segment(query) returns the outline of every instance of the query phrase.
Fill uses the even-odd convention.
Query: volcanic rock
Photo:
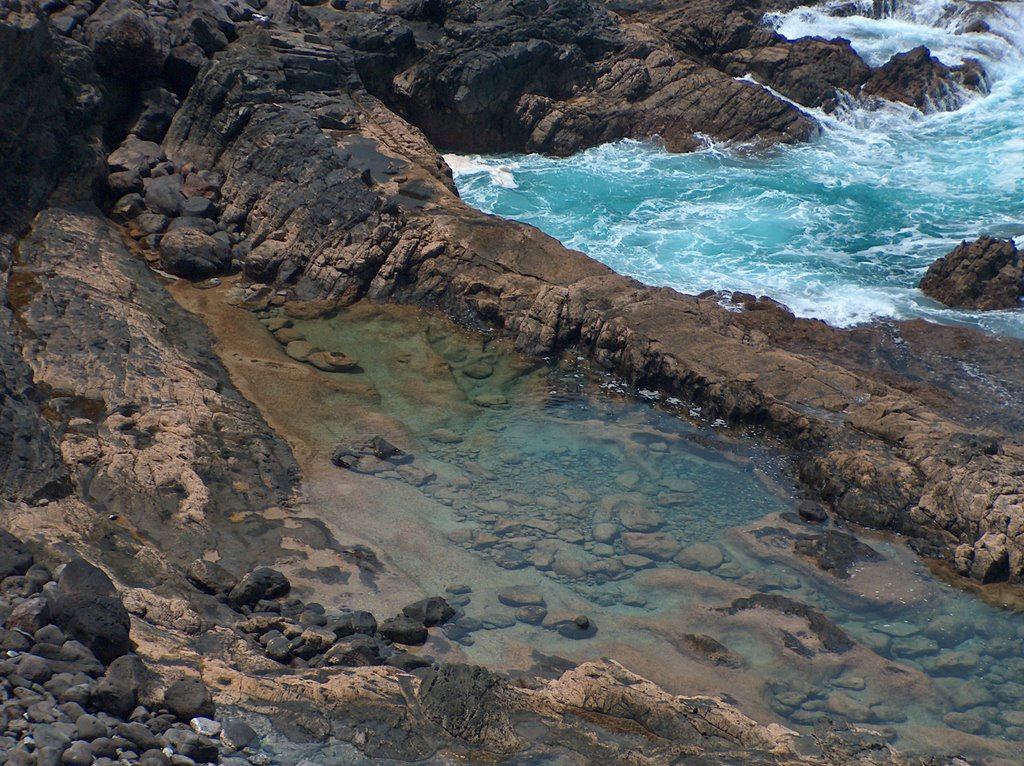
[[[201,679],[194,677],[187,677],[177,681],[169,686],[164,693],[164,705],[179,721],[188,722],[197,717],[213,718],[215,713],[213,702],[208,689]]]
[[[285,595],[291,588],[290,580],[282,573],[269,567],[260,567],[244,575],[235,587],[229,592],[229,600],[237,606],[251,606],[264,599],[272,599]]]
[[[973,241],[964,241],[949,253],[931,264],[920,283],[921,290],[931,297],[950,307],[980,310],[1015,309],[1024,293],[1024,259],[1012,240],[1002,240],[985,235]]]
[[[130,618],[113,584],[104,572],[81,558],[76,558],[66,565],[51,598],[51,606],[54,621],[71,637],[75,638],[91,650],[97,658],[107,664],[130,651]]]

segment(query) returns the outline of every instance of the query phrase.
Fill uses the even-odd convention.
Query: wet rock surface
[[[971,242],[966,241],[931,265],[920,283],[921,291],[949,307],[980,310],[1015,309],[1024,293],[1024,264],[1013,241],[983,236]]]

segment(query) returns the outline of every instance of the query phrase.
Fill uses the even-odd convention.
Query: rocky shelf
[[[788,42],[759,23],[765,12],[785,3],[506,2],[176,2],[0,0],[0,387],[0,547],[1,763],[267,763],[256,735],[340,741],[372,758],[501,757],[569,752],[593,763],[670,763],[693,755],[706,763],[849,763],[869,750],[874,763],[905,763],[878,735],[839,725],[811,737],[754,721],[721,699],[672,695],[610,660],[519,678],[394,649],[441,632],[447,601],[378,622],[372,615],[285,598],[287,577],[263,569],[299,546],[328,557],[341,576],[371,583],[386,575],[371,549],[337,540],[305,501],[301,479],[310,457],[275,431],[233,382],[218,354],[236,353],[170,297],[168,282],[236,277],[235,303],[256,312],[277,306],[294,320],[327,315],[361,300],[430,306],[474,330],[501,335],[529,356],[573,353],[639,387],[679,398],[707,422],[719,420],[784,448],[818,520],[824,513],[906,535],[920,551],[980,583],[1024,580],[1024,445],[1019,441],[1024,357],[1017,342],[912,321],[845,331],[795,317],[769,298],[737,294],[688,296],[630,281],[529,227],[485,216],[461,203],[439,149],[568,153],[612,139],[660,137],[671,151],[693,150],[702,135],[760,145],[808,140],[818,127],[796,104],[825,106],[840,92],[913,104],[949,103],[948,94],[986,85],[976,64],[951,69],[917,50],[872,70],[841,40]],[[290,357],[332,374],[352,374],[360,364],[341,349],[315,347],[282,320],[272,330]],[[237,577],[271,586],[244,598]],[[542,739],[523,735],[523,720],[548,732]],[[771,89],[735,78],[752,71]],[[591,631],[581,614],[565,630]]]

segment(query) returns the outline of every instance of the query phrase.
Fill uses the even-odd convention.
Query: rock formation
[[[978,581],[1024,580],[1022,449],[1012,413],[960,378],[946,391],[926,382],[928,370],[950,347],[968,347],[981,373],[995,376],[994,358],[1010,366],[1006,386],[1020,385],[1018,344],[912,324],[845,332],[798,319],[772,301],[734,294],[729,312],[718,295],[689,296],[641,286],[528,227],[484,216],[461,203],[437,148],[534,150],[565,154],[614,138],[660,136],[671,150],[696,149],[697,135],[753,143],[804,141],[817,130],[813,120],[787,100],[735,75],[751,73],[791,99],[816,106],[878,77],[841,41],[785,41],[759,22],[765,8],[697,3],[682,8],[585,2],[333,4],[170,2],[154,7],[127,0],[32,3],[4,0],[0,4],[0,387],[0,512],[3,583],[0,596],[3,689],[21,689],[3,712],[3,747],[20,763],[87,763],[132,746],[138,758],[166,746],[196,761],[224,754],[243,751],[253,740],[240,721],[212,721],[211,701],[269,714],[281,729],[352,742],[371,755],[421,759],[441,750],[472,758],[549,745],[522,741],[510,717],[521,712],[554,731],[549,741],[595,763],[664,763],[693,755],[708,763],[848,763],[858,738],[835,733],[822,754],[777,726],[761,726],[720,700],[672,696],[610,661],[578,667],[553,680],[517,685],[486,670],[439,664],[421,672],[393,644],[421,641],[452,615],[435,600],[380,622],[367,612],[331,613],[285,595],[291,582],[271,565],[287,545],[308,544],[341,571],[371,580],[379,568],[372,550],[342,545],[303,504],[291,451],[228,379],[208,330],[167,295],[168,274],[194,279],[241,270],[248,309],[283,303],[310,317],[363,299],[421,304],[512,339],[525,354],[550,354],[569,349],[636,384],[682,397],[703,415],[782,442],[806,488],[841,516],[903,533]],[[798,613],[837,641],[812,610],[778,599],[741,604]],[[575,639],[594,632],[582,615],[558,627]],[[634,736],[650,753],[634,758],[621,743]],[[323,356],[320,369],[355,365],[348,357]],[[953,75],[931,67],[926,92]],[[903,762],[880,745],[877,762]]]
[[[1015,309],[1024,293],[1024,264],[1017,248],[1012,240],[1001,240],[985,235],[972,242],[964,241],[951,252],[934,262],[920,282],[920,288],[926,294],[950,307],[980,310]]]

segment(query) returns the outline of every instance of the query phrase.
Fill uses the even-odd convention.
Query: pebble
[[[499,602],[507,606],[517,607],[524,606],[546,606],[546,602],[542,595],[526,586],[516,586],[500,590],[497,595]]]
[[[189,722],[192,730],[201,735],[208,737],[216,737],[221,734],[222,728],[221,724],[214,720],[204,717],[195,717]]]
[[[698,543],[684,548],[675,556],[674,561],[682,567],[697,570],[713,570],[720,566],[724,559],[722,552],[716,545],[709,543]]]

